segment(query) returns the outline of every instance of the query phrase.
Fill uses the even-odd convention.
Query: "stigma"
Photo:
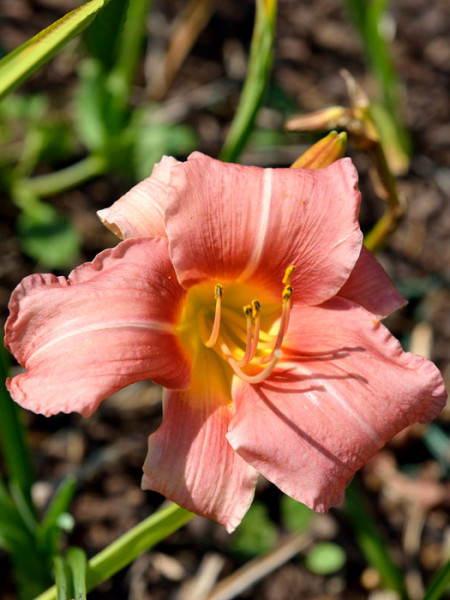
[[[215,314],[213,326],[210,337],[205,343],[205,347],[212,348],[216,343],[219,335],[221,318],[221,311],[223,292],[223,287],[219,284],[215,284],[215,297],[216,301]]]
[[[251,384],[260,383],[270,376],[280,359],[283,340],[288,330],[291,302],[293,291],[290,281],[295,266],[291,265],[286,270],[282,281],[283,287],[281,295],[281,313],[279,317],[276,334],[269,332],[271,325],[265,331],[262,326],[262,315],[264,308],[257,299],[253,299],[250,303],[243,306],[241,316],[223,300],[226,292],[221,284],[217,283],[214,288],[215,307],[214,318],[209,338],[203,342],[206,347],[212,348],[225,359],[235,374],[244,381]],[[267,318],[263,322],[267,325],[274,322]]]

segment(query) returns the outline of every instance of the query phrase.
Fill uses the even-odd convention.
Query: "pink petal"
[[[378,318],[382,319],[407,303],[407,302],[396,289],[392,282],[374,256],[363,245],[360,255],[348,280],[340,290],[337,295],[352,301],[362,306],[371,312]]]
[[[265,169],[222,163],[195,152],[186,163],[181,163],[172,169],[169,196],[166,212],[166,228],[170,244],[170,253],[181,285],[188,287],[205,279],[222,282],[229,280],[250,281],[271,290],[279,297],[286,268],[294,263],[297,268],[292,278],[294,301],[310,304],[319,303],[333,296],[347,280],[360,253],[361,235],[357,219],[360,197],[357,187],[357,174],[350,160],[343,159],[326,168],[318,170],[292,169]]]
[[[110,207],[102,210],[97,213],[103,224],[121,239],[153,236],[166,237],[164,222],[164,214],[171,168],[179,162],[175,158],[164,156],[160,162],[154,166],[152,175],[135,186]]]
[[[234,449],[250,464],[290,496],[320,512],[343,500],[343,491],[357,470],[395,434],[415,421],[425,422],[435,418],[444,407],[446,394],[441,376],[434,365],[421,357],[403,352],[398,342],[364,309],[346,300],[336,298],[320,307],[294,307],[280,369],[260,385],[251,386],[237,381],[233,390],[236,411],[227,438]]]
[[[161,427],[149,437],[149,451],[144,465],[143,488],[157,491],[185,508],[198,514],[215,520],[222,524],[231,532],[239,523],[252,502],[257,475],[253,468],[248,465],[232,450],[225,437],[232,414],[232,407],[230,399],[230,384],[226,380],[217,356],[212,351],[202,350],[193,371],[193,381],[190,391],[166,391],[163,413],[164,417]]]
[[[95,410],[100,402],[112,393],[136,381],[151,379],[168,387],[188,387],[190,377],[190,362],[181,348],[173,331],[185,295],[178,283],[168,256],[167,240],[155,238],[127,241],[98,255],[93,262],[80,266],[68,278],[37,274],[26,277],[13,293],[10,304],[11,313],[6,325],[5,344],[28,371],[7,381],[11,396],[24,407],[45,415],[76,411],[88,416]]]

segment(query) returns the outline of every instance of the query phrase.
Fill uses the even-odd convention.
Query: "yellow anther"
[[[282,283],[286,285],[287,285],[290,283],[290,279],[293,272],[296,268],[296,266],[295,265],[291,265],[286,269],[285,274],[282,280]]]
[[[292,296],[293,292],[293,288],[289,285],[286,285],[283,291],[282,296],[283,300],[285,301],[289,300]]]
[[[223,296],[223,288],[220,284],[216,284],[215,287],[215,299],[222,298]]]
[[[256,319],[260,312],[260,304],[258,300],[252,300],[251,307],[252,311],[252,315],[253,319]]]

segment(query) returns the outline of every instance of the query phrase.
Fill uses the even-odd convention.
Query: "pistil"
[[[252,349],[252,305],[246,305],[243,309],[245,316],[246,314],[247,335],[245,353],[242,359],[237,363],[239,367],[245,366],[251,359],[250,357]]]
[[[210,337],[205,344],[206,347],[211,348],[216,344],[219,334],[221,318],[221,310],[223,294],[223,287],[219,284],[215,284],[215,297],[216,301],[215,314],[213,326]]]

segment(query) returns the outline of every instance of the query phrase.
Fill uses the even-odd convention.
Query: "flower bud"
[[[343,124],[348,122],[348,115],[349,109],[341,106],[334,106],[319,110],[292,118],[285,125],[285,129],[289,131],[310,131],[332,129],[338,128],[341,129]]]
[[[300,168],[317,169],[326,167],[344,156],[346,148],[347,136],[346,132],[337,133],[336,131],[332,131],[325,137],[320,140],[312,146],[291,165],[292,168]]]

